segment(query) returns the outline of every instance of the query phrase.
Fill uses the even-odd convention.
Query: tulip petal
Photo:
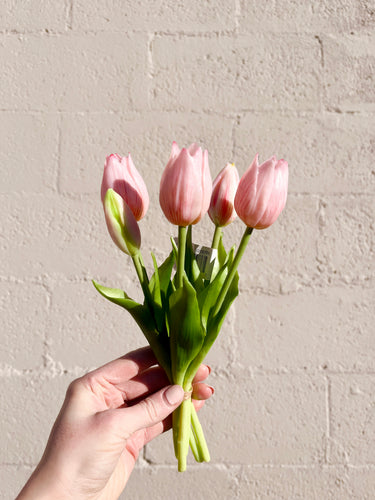
[[[262,229],[268,227],[274,223],[284,208],[285,206],[287,196],[288,174],[288,163],[284,160],[279,160],[275,168],[275,175],[272,195],[267,207],[261,219],[258,229]]]
[[[122,157],[117,154],[111,154],[106,159],[101,188],[101,198],[103,203],[107,189],[112,189],[120,195],[125,201],[132,211],[137,221],[143,218],[147,211],[149,204],[149,197],[147,189],[142,177],[136,168],[130,156],[126,157]]]
[[[253,228],[257,228],[257,226],[268,206],[274,188],[275,168],[277,160],[274,156],[260,165],[258,170],[257,185],[256,189],[257,195],[255,200],[257,220]]]
[[[258,154],[256,154],[255,158],[246,172],[241,178],[238,186],[234,202],[236,212],[241,219],[247,226],[252,227],[256,224],[256,220],[257,216],[254,213],[256,194],[258,171],[259,167],[258,160]]]
[[[276,160],[275,155],[259,166],[256,156],[252,164],[240,180],[235,199],[235,208],[238,215],[247,226],[258,229],[263,229],[270,226],[279,216],[285,205],[287,193],[288,181],[288,163],[284,160]]]
[[[139,250],[141,243],[141,236],[138,224],[131,210],[121,196],[112,189],[109,189],[105,196],[103,205],[108,231],[114,243],[124,252],[130,255],[135,255]]]
[[[239,181],[239,177],[238,172],[234,164],[227,164],[220,172],[213,182],[212,192],[209,210],[208,212],[211,219],[215,224],[217,226],[225,226],[232,222],[236,218],[236,213],[234,207],[234,199]]]
[[[203,155],[201,148],[194,144],[186,148],[182,148],[177,157],[173,154],[177,152],[178,146],[174,144],[171,155],[162,175],[160,186],[159,199],[162,210],[169,221],[174,224],[181,226],[185,226],[193,224],[199,220],[208,208],[211,191],[211,179],[208,166],[207,151]]]

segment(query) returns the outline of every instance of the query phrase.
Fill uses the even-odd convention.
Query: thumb
[[[149,427],[163,420],[179,406],[183,400],[184,396],[184,391],[182,387],[178,385],[172,385],[161,390],[152,395],[133,406],[119,410],[122,414],[122,423],[124,430],[128,436],[141,429]]]

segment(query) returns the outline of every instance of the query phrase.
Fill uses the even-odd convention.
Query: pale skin
[[[16,500],[42,500],[46,499],[63,500],[114,500],[118,498],[125,487],[140,452],[144,445],[171,427],[171,413],[177,408],[184,398],[184,390],[179,386],[171,386],[164,372],[158,364],[150,348],[146,347],[132,352],[97,369],[72,382],[67,391],[65,400],[52,430],[42,459]],[[204,382],[210,371],[208,366],[202,364],[193,382],[193,404],[199,410],[213,393],[213,389]]]

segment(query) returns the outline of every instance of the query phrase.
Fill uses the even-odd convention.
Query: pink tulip
[[[108,189],[105,195],[103,204],[106,222],[109,233],[113,241],[121,250],[129,255],[136,255],[139,251],[141,243],[141,236],[138,224],[131,210],[122,197],[112,189]]]
[[[126,157],[122,157],[117,154],[111,154],[106,159],[101,188],[101,198],[103,202],[107,191],[110,187],[123,198],[132,211],[135,218],[138,221],[144,217],[149,205],[149,197],[147,188],[141,176],[137,170],[131,158],[130,154]]]
[[[213,182],[213,186],[210,205],[208,213],[215,225],[220,227],[228,225],[235,219],[236,215],[234,207],[234,200],[239,180],[238,172],[234,164],[228,164],[220,172]]]
[[[160,188],[159,199],[161,207],[167,219],[173,224],[186,227],[191,224],[196,224],[203,216],[208,211],[212,189],[212,182],[208,162],[208,154],[206,149],[204,152],[196,144],[192,144],[187,148],[180,150],[176,142],[173,142],[171,155],[161,179]]]
[[[288,163],[284,160],[277,160],[275,156],[272,157],[259,166],[257,153],[251,165],[240,180],[234,202],[236,212],[243,222],[249,227],[257,229],[263,229],[268,227],[274,223],[282,211],[285,205],[287,197],[288,179]]]

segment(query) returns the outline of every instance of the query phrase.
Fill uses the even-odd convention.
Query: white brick
[[[372,196],[337,196],[323,199],[320,207],[319,216],[321,235],[318,242],[318,258],[320,271],[326,276],[329,283],[355,283],[370,286],[374,277],[374,233],[372,229],[375,201]]]
[[[62,375],[51,379],[35,374],[24,377],[1,377],[0,408],[0,413],[2,425],[2,446],[0,452],[0,463],[23,464],[36,465],[39,461],[45,448],[50,431],[64,399],[67,386],[74,377]]]
[[[250,292],[244,291],[236,301],[236,319],[233,330],[236,343],[233,355],[235,362],[241,365],[267,370],[315,370],[320,369],[358,371],[366,372],[373,369],[374,351],[373,335],[374,313],[372,305],[375,298],[373,290],[364,290],[360,287],[334,287],[330,288],[307,289],[290,295],[276,296],[254,295]],[[230,326],[225,324],[217,343],[225,342],[227,333]]]
[[[2,339],[0,347],[0,365],[6,365],[20,370],[34,368],[42,365],[46,332],[46,322],[48,315],[49,296],[47,291],[43,286],[27,283],[17,283],[4,281],[0,283],[0,309],[2,320]]]
[[[58,146],[58,115],[48,114],[0,113],[0,163],[1,175],[0,192],[20,191],[25,192],[49,192],[55,188],[57,179],[58,160],[57,156]]]
[[[375,135],[375,115],[329,114],[323,115],[308,114],[304,116],[282,115],[276,116],[272,113],[247,113],[241,117],[240,123],[235,129],[235,153],[234,160],[242,173],[249,166],[257,151],[260,155],[260,162],[274,154],[279,158],[284,158],[288,161],[290,173],[289,184],[289,192],[316,193],[373,193],[375,185],[375,172],[372,166],[373,162]]]
[[[60,187],[63,192],[74,193],[99,193],[103,167],[106,155],[115,152],[126,156],[130,152],[137,168],[145,179],[153,204],[150,208],[151,217],[160,218],[154,212],[159,204],[158,197],[161,176],[170,155],[172,143],[175,139],[181,148],[195,141],[208,149],[212,177],[231,159],[233,146],[232,135],[233,119],[213,116],[208,120],[204,114],[188,113],[163,113],[144,113],[140,116],[136,114],[110,114],[106,113],[94,114],[67,114],[63,116],[62,131],[62,147]]]
[[[235,0],[223,1],[211,0],[203,2],[196,0],[184,0],[179,2],[154,0],[148,1],[147,6],[140,0],[125,3],[119,0],[92,1],[88,9],[86,0],[76,0],[73,5],[73,29],[80,30],[84,29],[113,31],[124,30],[176,31],[203,32],[215,30],[231,30],[235,28]]]
[[[3,0],[0,4],[0,30],[13,30],[29,32],[42,30],[47,31],[60,31],[65,29],[69,19],[68,10],[69,0],[62,0],[58,2],[51,0],[24,0],[21,2],[17,0]]]
[[[163,500],[167,498],[177,498],[185,500],[194,500],[198,498],[203,498],[209,500],[215,500],[219,498],[228,499],[235,498],[236,484],[233,474],[225,468],[217,468],[204,464],[199,464],[199,466],[189,468],[183,473],[177,472],[177,467],[173,468],[169,467],[140,467],[135,469],[126,488],[120,499],[135,498],[138,500],[146,500],[150,498],[150,494],[156,500]]]
[[[309,110],[320,109],[319,75],[320,71],[320,48],[317,40],[305,36],[284,35],[276,36],[268,34],[234,38],[225,36],[213,37],[187,37],[165,36],[155,38],[152,44],[153,72],[151,105],[156,109],[179,110],[199,109],[234,112],[240,110],[274,110],[286,109]]]
[[[268,468],[242,467],[236,477],[239,486],[237,499],[242,500],[248,499],[261,500],[323,500],[371,500],[375,482],[374,469],[355,469],[321,467],[311,468],[274,467]]]
[[[305,32],[318,33],[347,32],[352,30],[363,31],[371,30],[373,23],[373,12],[374,4],[373,0],[363,0],[359,1],[345,0],[306,0],[302,2],[297,0],[273,0],[265,2],[259,2],[255,0],[240,0],[240,31],[251,32],[257,31],[264,32],[270,31],[275,32]]]
[[[342,111],[362,111],[367,112],[375,110],[375,93],[374,70],[375,58],[374,49],[375,38],[371,36],[346,35],[341,37],[329,36],[323,38],[325,83],[326,91],[325,104],[330,109]]]
[[[330,463],[371,464],[375,464],[375,426],[374,403],[375,377],[370,375],[339,375],[331,377],[331,411],[330,456]]]
[[[9,35],[0,37],[0,62],[3,68],[3,73],[0,90],[0,108],[8,110],[36,110],[89,111],[143,109],[147,96],[148,85],[146,75],[147,53],[147,44],[146,35],[136,34],[126,34],[100,33],[89,35],[73,34],[56,36],[20,35]]]

